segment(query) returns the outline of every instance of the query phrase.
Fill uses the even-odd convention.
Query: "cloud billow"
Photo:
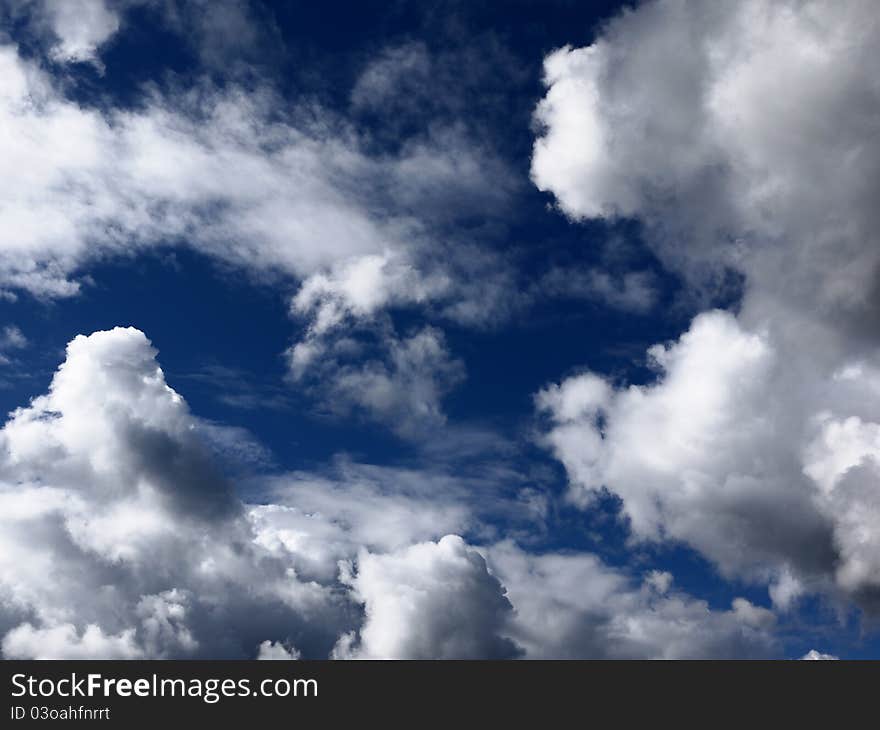
[[[382,490],[354,472],[336,484],[301,473],[275,477],[264,503],[245,504],[212,458],[199,422],[180,395],[167,385],[149,340],[134,328],[118,328],[73,339],[47,393],[14,412],[0,432],[0,626],[2,655],[9,658],[115,658],[246,657],[493,658],[561,653],[555,632],[594,633],[593,598],[571,594],[547,575],[534,584],[520,566],[556,558],[531,556],[515,545],[473,547],[451,531],[467,531],[476,518],[453,492],[432,490],[429,475],[412,474],[407,479],[427,480],[422,493],[392,488],[405,475],[389,473],[391,483]],[[684,613],[703,631],[690,639],[676,634],[674,647],[659,639],[643,645],[628,637],[625,622],[595,650],[609,654],[702,656],[715,644],[713,624],[732,633],[723,653],[764,654],[773,647],[771,615],[739,598],[732,612],[711,612],[704,604],[665,588],[647,602],[643,589],[593,556],[580,555],[591,582],[601,586],[602,600],[620,601],[620,611],[661,612],[652,622],[678,624]],[[546,610],[562,601],[567,608],[551,615],[548,633]]]
[[[676,342],[655,345],[647,354],[658,375],[653,383],[626,386],[589,371],[544,389],[537,397],[538,408],[551,417],[546,442],[566,466],[574,496],[584,504],[602,488],[619,495],[635,537],[648,541],[681,540],[703,553],[725,573],[768,585],[775,604],[785,609],[804,592],[856,598],[866,607],[880,582],[873,557],[879,545],[871,487],[880,476],[876,434],[878,414],[876,314],[880,252],[876,199],[880,186],[877,144],[880,95],[869,68],[876,63],[880,30],[872,3],[687,3],[671,1],[649,2],[612,20],[589,48],[560,48],[545,59],[547,93],[535,112],[541,129],[533,148],[532,177],[538,187],[553,194],[560,209],[571,219],[633,217],[644,222],[647,241],[667,267],[680,273],[700,301],[731,270],[745,278],[738,313],[704,312]]]

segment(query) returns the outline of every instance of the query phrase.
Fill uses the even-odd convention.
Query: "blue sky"
[[[236,657],[799,657],[811,650],[848,658],[873,656],[880,547],[873,504],[880,453],[876,312],[876,85],[862,71],[878,29],[870,4],[732,4],[523,2],[339,3],[11,0],[1,5],[7,192],[2,196],[0,406],[11,415],[3,430],[1,482],[9,513],[0,540],[39,580],[6,566],[0,627],[3,656]],[[162,561],[182,551],[192,558],[172,568]]]

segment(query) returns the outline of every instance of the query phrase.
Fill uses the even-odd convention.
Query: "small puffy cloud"
[[[669,590],[673,581],[673,575],[667,571],[654,570],[649,572],[644,579],[645,585],[652,588],[659,594],[666,594]]]
[[[403,338],[388,330],[381,331],[377,356],[370,357],[357,342],[347,338],[332,340],[306,340],[289,350],[291,370],[319,399],[327,412],[341,416],[354,411],[385,424],[404,438],[419,438],[446,421],[441,405],[442,398],[464,378],[464,364],[448,352],[443,333],[434,327],[426,327]]]
[[[27,339],[19,328],[14,325],[6,325],[3,329],[0,335],[0,349],[18,349],[26,347],[28,343]]]
[[[295,647],[279,642],[267,640],[260,644],[257,656],[257,660],[296,660],[300,658],[300,653]]]
[[[291,303],[291,312],[297,316],[311,316],[308,335],[313,338],[323,335],[342,324],[347,318],[367,318],[375,315],[378,310],[392,303],[421,303],[446,291],[451,283],[443,276],[424,279],[415,267],[397,254],[387,251],[381,254],[371,255],[344,262],[332,272],[316,274],[305,280]],[[294,375],[298,373],[298,361],[294,350],[292,364]]]
[[[410,336],[390,343],[387,362],[369,361],[364,364],[342,367],[331,377],[331,398],[338,399],[343,409],[350,404],[362,409],[371,417],[390,424],[398,434],[411,437],[431,427],[444,424],[445,418],[439,401],[451,388],[463,379],[464,365],[448,353],[442,333],[434,328],[426,328]]]
[[[58,61],[69,62],[96,61],[98,48],[108,41],[120,28],[120,19],[118,13],[109,7],[106,0],[42,0],[57,41],[52,47],[50,53]]]
[[[361,551],[358,556],[356,569],[347,579],[357,598],[365,606],[366,618],[356,643],[346,635],[337,649],[337,656],[348,655],[354,658],[449,659],[508,658],[517,655],[517,647],[500,633],[512,608],[499,581],[488,572],[484,558],[456,535],[447,535],[438,541],[413,545],[393,553],[377,554]]]
[[[0,365],[9,363],[11,359],[9,355],[11,351],[22,349],[28,346],[28,340],[19,328],[14,325],[7,325],[0,332]]]
[[[822,653],[814,649],[812,649],[800,658],[803,660],[838,660],[839,657],[830,654]]]

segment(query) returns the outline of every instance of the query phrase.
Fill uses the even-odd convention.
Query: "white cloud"
[[[420,303],[446,292],[451,283],[445,276],[438,274],[424,279],[413,265],[401,259],[400,255],[385,250],[382,254],[370,255],[344,262],[329,273],[318,273],[305,280],[291,303],[291,312],[297,316],[312,315],[306,344],[343,324],[347,318],[369,318],[388,305],[395,302]],[[299,365],[294,349],[292,368],[293,375],[298,375],[305,364]]]
[[[647,574],[641,586],[589,553],[530,554],[508,541],[477,550],[450,534],[437,542],[420,543],[382,555],[361,551],[348,581],[365,606],[366,618],[358,633],[343,633],[334,652],[338,658],[495,658],[523,653],[526,658],[700,658],[768,657],[778,651],[775,614],[742,598],[736,598],[729,609],[719,611],[672,588],[672,575],[655,571]]]
[[[492,156],[455,130],[412,141],[395,156],[371,156],[364,152],[355,129],[316,105],[283,103],[267,89],[245,92],[234,87],[221,91],[203,86],[166,97],[153,93],[135,110],[102,112],[67,100],[44,72],[19,56],[14,46],[0,46],[0,118],[10,133],[0,151],[0,173],[19,182],[0,196],[5,225],[0,236],[0,286],[25,289],[44,297],[69,296],[79,290],[75,274],[81,267],[102,256],[131,253],[155,246],[182,243],[252,271],[310,280],[297,300],[299,309],[328,308],[333,301],[358,313],[369,312],[389,301],[425,298],[437,288],[430,280],[422,284],[415,267],[423,247],[437,240],[422,217],[455,216],[458,196],[480,205],[485,196],[497,196],[503,171],[488,159]]]
[[[836,656],[819,652],[814,649],[812,649],[804,655],[800,660],[837,660],[840,659]]]
[[[119,15],[108,6],[105,0],[42,0],[51,22],[52,29],[57,37],[57,42],[51,49],[51,55],[57,60],[65,62],[97,61],[97,49],[118,31],[120,24]]]
[[[344,416],[354,410],[363,413],[369,418],[386,424],[401,436],[409,438],[422,437],[446,421],[441,406],[442,397],[464,378],[464,365],[448,352],[442,331],[432,327],[427,327],[402,338],[390,331],[382,336],[379,357],[371,358],[353,341],[346,339],[315,349],[319,362],[311,367],[312,389],[320,393],[322,402],[329,412]],[[291,362],[294,373],[302,363],[300,345],[291,350]]]
[[[586,502],[603,487],[619,495],[636,539],[685,541],[716,563],[724,573],[767,583],[774,601],[783,609],[805,592],[828,589],[872,605],[880,577],[876,561],[875,508],[870,484],[876,482],[878,394],[870,374],[878,369],[876,321],[880,250],[876,209],[880,96],[868,68],[875,63],[879,29],[870,2],[692,3],[662,0],[644,4],[612,21],[589,48],[556,50],[544,61],[548,90],[535,115],[542,127],[533,151],[532,176],[539,188],[554,193],[561,209],[572,218],[629,216],[644,222],[646,240],[666,265],[683,274],[694,291],[711,290],[730,268],[744,277],[744,295],[738,315],[710,312],[698,316],[677,342],[648,350],[659,377],[646,385],[618,384],[589,372],[543,390],[537,403],[552,419],[547,441],[566,466],[576,499]]]
[[[6,0],[0,11],[0,19],[14,21],[16,25],[25,27],[28,35],[35,36],[50,59],[56,63],[91,63],[100,73],[104,68],[100,55],[105,45],[117,34],[122,24],[121,15],[128,6],[148,3],[152,0]]]
[[[712,312],[699,315],[678,342],[648,351],[659,374],[655,383],[619,387],[594,373],[584,373],[542,391],[537,398],[538,407],[552,418],[546,441],[567,468],[575,499],[584,505],[602,488],[620,495],[634,536],[644,540],[682,539],[715,562],[725,573],[771,583],[771,597],[784,608],[806,590],[827,590],[831,585],[866,602],[880,584],[880,564],[876,559],[878,509],[873,487],[880,473],[880,426],[875,421],[880,399],[867,366],[849,366],[830,373],[815,362],[800,362],[765,333],[749,333],[732,314]]]
[[[797,565],[799,575],[817,577],[831,570],[836,558],[829,521],[817,502],[819,491],[803,473],[802,450],[809,437],[808,414],[834,402],[834,393],[823,393],[812,379],[800,384],[789,364],[777,354],[765,336],[744,331],[733,316],[719,311],[701,314],[677,343],[651,348],[650,355],[660,374],[655,384],[615,388],[611,382],[589,372],[539,393],[537,403],[554,421],[546,439],[566,467],[578,500],[585,501],[604,487],[619,495],[634,535],[646,540],[678,539],[689,543],[718,564],[724,572],[765,580],[791,579],[788,568]]]
[[[4,10],[39,38],[50,58],[57,63],[89,62],[103,72],[102,54],[111,39],[123,32],[121,42],[125,42],[126,13],[135,8],[147,9],[153,20],[161,22],[165,29],[177,34],[181,43],[189,44],[204,66],[234,75],[241,63],[263,63],[281,41],[271,13],[261,12],[259,6],[246,0],[6,0]]]
[[[22,349],[28,347],[29,341],[16,325],[6,325],[0,332],[0,365],[9,364],[10,360],[10,351]]]
[[[412,543],[442,536],[446,531],[467,529],[473,518],[460,495],[439,477],[432,481],[419,474],[343,467],[339,483],[304,474],[279,476],[271,483],[266,504],[242,505],[203,441],[204,431],[181,397],[166,384],[149,341],[138,330],[121,328],[74,339],[47,393],[14,412],[0,432],[0,633],[5,657],[147,657],[250,656],[302,651],[311,656],[327,656],[339,635],[358,629],[358,612],[339,576],[339,561],[365,554],[362,587],[366,590],[371,566],[385,562],[384,552],[403,555]],[[477,584],[472,600],[475,653],[506,642],[482,636],[485,614],[505,605],[499,585],[485,573],[480,556],[461,546],[446,550],[440,564],[451,563],[451,590],[469,591],[471,577]],[[441,654],[456,641],[438,635],[436,649]],[[416,613],[404,631],[418,632],[422,618]],[[429,578],[441,592],[443,573]],[[408,651],[405,642],[391,650]]]
[[[474,526],[474,518],[464,498],[469,484],[457,485],[456,480],[437,475],[399,469],[343,463],[334,478],[302,473],[288,474],[272,479],[267,486],[266,503],[250,506],[249,517],[254,527],[255,541],[275,554],[285,554],[300,576],[321,581],[331,581],[337,575],[339,561],[354,558],[362,547],[375,552],[391,552],[423,540],[438,539],[450,532],[461,532]]]
[[[439,415],[438,397],[426,390],[444,390],[441,380],[456,381],[454,370],[461,367],[446,354],[442,333],[432,327],[402,341],[389,327],[381,328],[388,321],[379,314],[390,305],[422,304],[448,294],[453,284],[447,275],[439,273],[425,275],[399,254],[387,251],[381,254],[369,255],[344,262],[329,272],[314,274],[305,280],[291,302],[291,315],[310,320],[304,337],[288,350],[290,374],[294,381],[320,381],[321,389],[328,391],[322,400],[329,411],[344,411],[354,403],[381,420],[401,415],[404,411],[394,407],[394,401],[420,401],[422,415]],[[379,332],[385,362],[375,360],[355,366],[339,362],[341,356],[361,353],[350,336],[351,329],[371,327]],[[417,408],[411,419],[424,420]]]
[[[667,573],[651,572],[639,586],[623,574],[605,565],[595,555],[571,553],[528,554],[509,541],[485,549],[490,567],[508,589],[508,595],[516,610],[509,617],[507,633],[525,649],[527,658],[665,659],[688,658],[753,658],[771,656],[777,649],[773,632],[776,620],[774,613],[736,597],[729,610],[712,611],[705,602],[695,600],[672,588],[672,577]]]
[[[21,656],[55,654],[59,656],[251,656],[270,632],[293,637],[309,626],[306,643],[311,651],[328,651],[345,620],[346,607],[332,587],[298,579],[289,562],[257,545],[243,506],[201,442],[198,426],[181,397],[167,386],[148,340],[137,330],[120,328],[73,340],[47,394],[14,412],[0,433],[0,561],[2,565],[0,627],[6,634],[3,652]]]
[[[300,653],[295,647],[286,645],[281,642],[275,642],[267,640],[260,644],[257,659],[260,660],[296,660],[300,658]]]
[[[345,636],[337,652],[340,656],[348,652],[353,658],[451,659],[508,658],[517,655],[515,644],[499,635],[512,608],[499,581],[488,573],[484,559],[458,536],[448,535],[438,541],[413,545],[393,553],[378,555],[362,550],[358,555],[356,572],[347,578],[358,599],[365,604],[366,618],[360,630],[359,642],[352,644],[351,637]]]
[[[47,628],[37,629],[29,623],[23,623],[6,634],[2,641],[3,656],[12,659],[86,659],[98,657],[108,659],[136,659],[143,658],[143,653],[136,644],[133,630],[126,630],[115,636],[106,636],[100,627],[94,624],[87,625],[80,636],[73,624],[67,623]]]
[[[129,4],[148,2],[159,13],[167,28],[179,35],[182,42],[191,44],[203,65],[230,75],[235,73],[239,63],[257,64],[271,62],[276,48],[283,47],[283,41],[274,22],[273,13],[248,0],[125,0]]]
[[[6,177],[15,175],[20,184],[7,190],[1,202],[8,223],[0,240],[0,277],[7,286],[23,287],[46,297],[74,293],[78,285],[67,277],[82,263],[108,253],[131,251],[184,238],[195,248],[250,268],[306,275],[345,256],[404,245],[404,236],[416,235],[416,224],[403,218],[382,221],[371,217],[363,200],[357,201],[355,178],[379,172],[374,164],[315,120],[310,130],[268,121],[269,96],[206,91],[197,102],[201,111],[170,106],[157,97],[142,111],[103,114],[65,101],[52,87],[51,81],[5,46],[0,51],[4,80],[0,111],[8,127],[16,131],[3,155]]]
[[[27,339],[19,328],[14,325],[8,325],[4,327],[0,336],[0,349],[18,349],[26,347],[28,343]]]
[[[511,173],[492,150],[454,122],[433,125],[409,137],[393,153],[369,151],[369,139],[352,124],[307,99],[287,102],[266,86],[245,90],[230,82],[221,90],[204,80],[190,89],[144,90],[138,105],[127,109],[95,108],[67,99],[59,82],[10,44],[0,45],[0,123],[11,132],[0,143],[0,174],[18,181],[0,194],[0,295],[12,297],[17,289],[48,299],[77,295],[90,263],[114,256],[126,256],[163,246],[185,245],[246,270],[264,280],[301,284],[290,311],[306,325],[303,338],[291,348],[292,377],[298,378],[352,327],[370,326],[389,306],[429,307],[440,317],[477,325],[496,320],[509,309],[511,282],[502,261],[454,227],[457,220],[503,209],[513,186]],[[355,380],[369,381],[362,408],[381,419],[397,416],[392,389],[406,386],[391,362],[426,339],[423,335],[387,342],[384,362],[371,362],[368,371],[343,373],[336,398],[341,401]],[[400,395],[423,410],[417,419],[437,420],[441,413],[428,389],[445,390],[455,360],[434,358],[424,374],[409,379],[418,392]],[[112,33],[97,10],[76,17],[94,43],[78,54],[95,59],[100,40]],[[187,26],[190,10],[173,2],[161,5],[162,17],[174,28]],[[236,3],[224,3],[214,14],[236,27],[250,23]],[[202,45],[220,48],[226,41],[198,22]],[[52,4],[28,6],[67,16],[69,7]],[[131,2],[112,6],[124,14]]]
[[[763,295],[838,317],[859,318],[874,310],[872,275],[880,260],[874,199],[878,183],[877,122],[880,97],[869,69],[876,59],[878,30],[871,2],[687,3],[675,0],[646,3],[612,21],[591,47],[563,48],[546,57],[545,70],[548,90],[535,115],[543,130],[535,144],[531,173],[539,188],[553,192],[562,209],[573,217],[637,216],[647,224],[649,240],[664,261],[700,284],[722,265],[747,274],[750,288],[760,287]]]
[[[211,450],[243,434],[196,418],[167,383],[144,334],[127,328],[74,339],[48,393],[15,412],[0,433],[0,630],[4,657],[322,656],[346,656],[441,657],[528,656],[757,656],[773,649],[773,614],[740,598],[721,612],[678,592],[667,573],[649,573],[641,586],[589,555],[530,555],[507,544],[479,550],[448,533],[491,533],[478,510],[498,508],[498,495],[466,489],[479,483],[364,468],[335,480],[303,474],[279,477],[268,504],[244,505]],[[625,388],[590,373],[546,389],[538,401],[554,421],[549,437],[582,500],[604,485],[620,494],[639,538],[686,540],[731,572],[770,580],[775,603],[789,605],[810,581],[824,581],[841,555],[834,581],[845,591],[864,591],[877,582],[870,487],[878,448],[875,401],[870,353],[812,364],[790,347],[803,328],[765,328],[762,314],[788,306],[807,290],[815,259],[798,260],[784,286],[766,287],[792,246],[762,211],[786,200],[779,191],[812,172],[800,148],[780,157],[786,176],[770,184],[721,119],[714,121],[728,147],[719,153],[691,128],[705,102],[689,98],[658,123],[665,148],[642,144],[629,87],[663,50],[683,47],[676,33],[629,47],[628,23],[663,24],[669,3],[630,14],[593,52],[561,51],[548,61],[549,95],[539,114],[548,131],[536,148],[534,176],[573,215],[642,214],[661,257],[696,280],[719,262],[740,268],[754,283],[742,318],[705,314],[679,342],[651,350],[662,377],[653,385]],[[137,109],[101,111],[71,102],[37,65],[0,46],[0,121],[10,132],[0,144],[0,173],[18,182],[0,194],[0,286],[50,298],[76,294],[82,270],[95,260],[179,242],[258,274],[301,281],[291,312],[309,322],[305,338],[291,350],[294,377],[304,377],[324,360],[331,407],[356,408],[409,434],[442,422],[441,397],[462,375],[439,330],[428,328],[402,336],[384,327],[383,308],[430,304],[440,316],[471,324],[487,321],[504,308],[511,281],[494,256],[441,233],[456,216],[497,209],[509,188],[505,168],[457,127],[434,129],[387,156],[369,154],[353,128],[314,105],[280,108],[271,92],[201,87],[182,94],[145,96]],[[657,296],[644,276],[589,270],[575,291],[625,309],[644,312]],[[97,11],[59,25],[58,59],[94,61],[114,19]],[[867,242],[846,267],[818,274],[826,307],[855,312],[862,305],[849,287],[873,260]],[[396,77],[382,59],[362,76],[352,103],[363,109],[423,71],[417,52]],[[383,350],[356,365],[344,361],[353,325],[377,328]],[[671,245],[652,191],[682,194],[680,248]],[[829,229],[803,195],[781,213],[803,205],[811,212],[796,231],[810,233],[813,253],[828,256]],[[648,184],[632,183],[647,155],[661,160],[671,149],[681,153],[673,169]],[[755,72],[744,82],[729,73],[710,99],[749,98]],[[768,12],[778,34],[757,45],[768,53],[783,34],[811,31]],[[717,256],[715,227],[745,240],[731,255]],[[832,192],[831,208],[867,192],[865,187]],[[625,66],[619,76],[595,72],[594,58]],[[671,72],[657,94],[690,87]],[[727,190],[746,191],[755,199],[729,206]],[[752,246],[755,230],[778,247]],[[262,463],[258,444],[244,443],[246,452]],[[861,93],[861,71],[846,80]],[[705,11],[729,21],[734,11]],[[571,151],[560,163],[560,143]]]

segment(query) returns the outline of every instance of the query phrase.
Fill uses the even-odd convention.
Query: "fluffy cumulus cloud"
[[[801,659],[804,660],[810,660],[814,661],[819,660],[836,660],[839,658],[830,654],[822,653],[814,649],[812,649],[804,655]]]
[[[281,642],[274,642],[267,640],[260,644],[257,660],[295,660],[300,658],[300,653],[295,647],[287,646]]]
[[[291,381],[321,395],[321,406],[328,412],[342,414],[354,409],[388,425],[401,436],[414,437],[443,422],[442,400],[465,376],[464,364],[448,350],[445,334],[436,324],[401,333],[395,327],[388,310],[417,308],[435,321],[453,322],[466,327],[484,328],[507,319],[511,314],[536,294],[516,291],[516,278],[510,265],[492,252],[453,237],[430,252],[416,244],[407,251],[391,250],[350,258],[306,278],[291,301],[290,312],[293,318],[305,325],[302,337],[286,351]],[[585,294],[589,298],[600,298],[626,308],[633,302],[636,309],[654,293],[643,289],[641,278],[625,281],[623,291],[606,279],[598,283],[610,290]],[[541,287],[540,296],[559,294],[551,286]],[[574,296],[586,296],[579,290]]]
[[[343,576],[365,608],[365,620],[357,633],[343,634],[334,651],[336,658],[574,658],[650,658],[767,657],[780,650],[772,633],[777,620],[772,612],[737,597],[728,610],[712,611],[707,604],[672,589],[672,575],[655,571],[646,575],[641,584],[602,563],[596,555],[581,553],[531,554],[508,540],[476,551],[457,536],[448,535],[436,542],[421,543],[380,555],[361,550],[350,576]]]
[[[473,483],[456,488],[450,477],[341,463],[335,477],[284,473],[264,482],[260,500],[244,503],[214,457],[200,422],[166,381],[150,342],[139,330],[119,328],[73,339],[47,393],[12,413],[0,433],[0,649],[4,657],[76,658],[245,657],[292,660],[301,656],[460,658],[563,655],[565,642],[578,640],[589,655],[696,656],[707,653],[759,655],[773,647],[768,613],[739,599],[730,611],[713,612],[701,603],[669,591],[670,576],[658,574],[647,579],[657,597],[591,556],[533,556],[508,543],[480,550],[453,533],[488,534],[476,507],[493,501]],[[582,591],[543,565],[574,565],[570,578],[585,586]],[[634,638],[642,631],[657,634],[650,641]],[[629,631],[632,637],[618,641],[616,631]],[[553,628],[539,637],[541,621]],[[608,622],[630,623],[612,630]]]
[[[674,539],[687,542],[715,561],[725,573],[790,583],[791,572],[817,581],[835,569],[839,557],[836,545],[849,533],[817,482],[808,475],[818,460],[807,448],[822,433],[823,425],[812,415],[842,403],[866,413],[880,405],[869,392],[859,404],[858,383],[832,381],[826,384],[794,371],[765,335],[744,331],[733,315],[717,311],[699,315],[678,342],[654,347],[648,352],[659,379],[645,386],[618,387],[606,378],[587,372],[541,391],[536,402],[553,422],[546,439],[568,470],[576,499],[584,503],[606,488],[623,498],[623,508],[635,536],[650,540]]]
[[[309,322],[304,337],[287,351],[291,380],[321,394],[321,402],[327,412],[343,415],[355,409],[375,420],[388,423],[402,436],[413,435],[443,420],[440,400],[463,376],[463,366],[448,353],[442,331],[430,326],[405,338],[398,335],[385,312],[386,308],[402,304],[423,304],[447,295],[452,288],[451,278],[443,272],[421,272],[403,256],[387,251],[347,261],[329,271],[312,275],[304,281],[291,303],[291,315]],[[375,346],[369,349],[353,335],[359,329],[370,335]]]
[[[672,574],[656,571],[646,574],[640,583],[604,564],[595,555],[572,553],[529,554],[508,541],[490,547],[485,551],[491,568],[508,589],[508,597],[516,608],[507,625],[506,634],[524,648],[527,658],[548,659],[553,658],[658,659],[774,656],[780,650],[773,634],[776,618],[770,610],[753,605],[744,598],[735,598],[728,610],[712,611],[706,604],[674,589]]]
[[[0,497],[2,501],[0,607],[4,656],[253,656],[261,640],[293,638],[308,623],[310,642],[332,642],[348,608],[331,586],[299,580],[289,562],[257,545],[246,511],[198,436],[197,424],[180,396],[166,385],[148,340],[136,329],[116,329],[73,340],[47,394],[13,413],[0,434]]]
[[[356,574],[347,578],[357,597],[365,605],[366,619],[360,631],[359,642],[355,645],[346,636],[338,649],[338,655],[380,659],[509,658],[517,654],[515,644],[500,635],[512,607],[499,581],[488,572],[484,558],[457,536],[447,535],[437,542],[415,544],[394,553],[375,555],[363,550],[358,557]]]
[[[244,505],[213,460],[201,426],[180,396],[166,384],[149,341],[136,329],[117,329],[74,339],[47,393],[12,414],[0,433],[0,475],[2,578],[0,582],[0,627],[4,657],[106,657],[257,656],[267,658],[328,655],[339,635],[356,629],[361,610],[338,575],[338,561],[356,559],[359,550],[388,551],[465,526],[470,518],[454,505],[434,504],[427,494],[384,494],[370,481],[351,479],[338,486],[299,475],[280,477],[270,490],[271,503]],[[414,635],[430,620],[430,600],[409,616]],[[473,587],[473,606],[492,596],[464,577],[458,591],[465,598]],[[481,565],[481,559],[459,544],[454,553]],[[365,576],[379,557],[367,552],[363,561]],[[459,651],[479,654],[483,649],[464,640]],[[438,591],[446,577],[434,576]],[[449,585],[458,585],[452,567]]]
[[[429,326],[402,338],[392,331],[381,331],[378,353],[370,358],[371,349],[349,337],[319,344],[307,341],[296,345],[291,351],[291,370],[295,381],[321,393],[321,401],[328,412],[337,415],[348,415],[353,411],[364,414],[367,418],[388,424],[400,437],[422,437],[446,421],[440,402],[444,395],[464,378],[464,364],[449,353],[442,331]]]
[[[689,3],[678,0],[645,3],[611,22],[591,47],[558,49],[545,60],[547,94],[535,113],[542,132],[535,144],[531,173],[538,187],[553,193],[563,211],[574,218],[636,216],[646,223],[650,240],[665,262],[699,285],[721,267],[731,267],[748,275],[750,288],[766,287],[779,296],[835,317],[858,318],[874,311],[874,272],[878,264],[876,197],[880,164],[875,144],[880,91],[872,74],[880,28],[871,2]]]
[[[671,1],[648,2],[612,21],[589,48],[562,48],[545,59],[547,94],[535,112],[542,129],[534,149],[531,172],[538,187],[553,193],[561,209],[572,218],[635,216],[644,223],[646,239],[666,265],[681,273],[696,290],[711,293],[730,270],[743,277],[743,297],[738,315],[715,311],[699,315],[677,341],[652,347],[647,358],[657,373],[655,382],[627,385],[588,371],[542,390],[537,405],[551,420],[546,441],[566,466],[575,499],[584,503],[604,488],[622,497],[624,513],[637,540],[681,540],[705,554],[725,573],[768,583],[773,601],[785,608],[804,591],[829,590],[874,606],[880,578],[877,561],[878,412],[876,315],[880,253],[875,199],[879,188],[877,147],[880,89],[867,68],[876,63],[880,24],[870,2],[690,3]]]

